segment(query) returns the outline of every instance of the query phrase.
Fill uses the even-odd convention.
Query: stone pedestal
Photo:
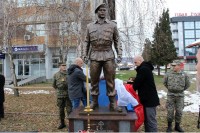
[[[110,112],[108,107],[99,107],[99,109],[96,109],[88,114],[87,112],[84,112],[84,108],[83,107],[79,107],[70,114],[68,118],[69,120],[69,132],[77,132],[80,130],[87,130],[89,125],[90,127],[90,129],[95,132],[134,132],[135,130],[135,121],[137,118],[135,112],[127,112],[125,108],[123,108],[123,112],[122,113],[116,112]],[[90,125],[87,124],[90,123]]]

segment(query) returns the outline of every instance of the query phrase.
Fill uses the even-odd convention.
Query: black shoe
[[[172,132],[172,123],[170,122],[168,122],[168,126],[166,132]]]
[[[66,127],[64,119],[60,119],[60,124],[58,128],[58,129],[62,129]]]
[[[4,114],[2,115],[1,113],[0,118],[4,118]]]
[[[66,125],[64,124],[60,124],[62,125],[59,125],[58,129],[62,129],[66,127]]]
[[[174,130],[179,132],[183,132],[185,131],[181,128],[179,123],[176,123],[175,126]]]
[[[167,132],[172,132],[172,127],[168,127],[166,131]]]

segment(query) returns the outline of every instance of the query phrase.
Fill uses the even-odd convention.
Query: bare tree
[[[10,65],[11,75],[13,79],[13,85],[18,87],[17,80],[15,72],[15,66],[13,60],[13,51],[12,47],[16,40],[11,39],[15,36],[17,36],[16,31],[24,31],[23,25],[22,27],[20,24],[20,22],[26,18],[24,17],[21,16],[22,9],[19,13],[17,10],[16,5],[14,2],[7,0],[5,0],[3,3],[3,21],[4,19],[3,26],[3,35],[2,33],[3,39],[3,47],[7,49],[7,51],[6,51],[9,57],[10,61]],[[14,89],[14,93],[17,97],[18,95],[18,90],[16,89]]]
[[[108,18],[111,20],[115,20],[116,18],[116,14],[115,16],[116,12],[115,8],[116,10],[115,5],[115,0],[103,0],[103,3],[106,3],[108,6]]]
[[[77,50],[77,56],[80,55],[79,49],[82,42],[84,34],[84,28],[86,28],[86,22],[91,21],[90,8],[90,3],[86,0],[81,0],[78,2],[74,2],[73,0],[57,1],[48,1],[42,2],[39,0],[33,0],[25,1],[25,3],[17,3],[16,1],[8,0],[3,0],[3,21],[0,25],[2,28],[3,26],[0,36],[3,40],[3,44],[4,45],[0,46],[5,48],[10,60],[10,68],[14,86],[18,86],[17,82],[17,78],[15,72],[15,67],[13,59],[13,46],[16,45],[42,44],[46,44],[47,47],[51,46],[56,48],[54,53],[61,53],[58,55],[61,61],[67,61],[67,54],[70,48],[73,47]],[[38,24],[44,24],[45,26],[46,37],[40,37],[36,35],[37,30],[36,28]],[[28,41],[24,41],[24,35],[28,35],[27,34],[31,36],[31,39]],[[27,30],[27,27],[31,27],[31,29]]]
[[[91,21],[91,16],[89,10],[89,5],[90,3],[86,0],[80,0],[79,2],[75,2],[71,0],[69,0],[64,2],[61,4],[59,4],[55,2],[54,5],[56,5],[56,10],[48,9],[52,12],[54,12],[54,14],[48,17],[59,16],[58,20],[62,23],[61,24],[59,27],[60,32],[59,34],[60,56],[60,60],[65,61],[67,60],[67,54],[70,48],[73,47],[76,49],[77,56],[80,56],[80,47],[83,41],[84,34],[84,30],[86,27],[86,25],[87,21]]]
[[[124,49],[124,56],[132,57],[133,56],[137,54],[141,54],[144,46],[145,38],[152,38],[152,35],[155,24],[158,20],[163,8],[164,8],[164,0],[151,0],[153,1],[145,0],[122,0],[124,1],[117,0],[116,2],[118,14],[117,19],[119,23],[119,30],[121,35],[121,39]]]

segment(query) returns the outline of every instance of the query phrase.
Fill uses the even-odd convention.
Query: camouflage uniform
[[[64,110],[66,106],[67,114],[68,116],[72,110],[72,105],[68,95],[67,77],[67,73],[66,72],[62,72],[60,71],[56,73],[53,78],[53,86],[56,90],[57,96],[57,105],[59,108],[59,113],[60,119],[64,119],[65,118],[65,114]]]
[[[167,113],[167,118],[168,122],[172,122],[174,118],[174,108],[176,111],[175,116],[175,120],[177,123],[181,123],[182,111],[184,107],[184,90],[188,89],[190,85],[190,83],[188,75],[182,71],[178,72],[171,71],[165,75],[164,80],[164,84],[168,90],[167,97],[167,101],[166,105],[168,114]]]

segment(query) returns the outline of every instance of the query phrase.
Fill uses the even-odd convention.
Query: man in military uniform
[[[122,47],[119,41],[119,36],[116,23],[113,22],[106,19],[106,4],[102,3],[104,4],[100,4],[95,10],[96,15],[97,13],[97,20],[87,25],[87,30],[85,42],[83,45],[82,57],[84,61],[87,65],[88,61],[89,58],[90,62],[90,67],[91,87],[92,85],[91,94],[93,99],[93,103],[91,104],[91,108],[94,109],[99,106],[98,105],[98,101],[99,89],[98,87],[99,83],[99,78],[103,67],[103,70],[106,82],[107,92],[107,96],[109,97],[110,105],[110,110],[113,111],[115,110],[115,95],[116,95],[114,82],[115,76],[115,70],[116,66],[114,58],[116,58],[112,49],[112,45],[114,42],[114,47],[116,51],[118,56],[117,60],[120,62],[122,57]]]
[[[68,96],[68,92],[67,77],[66,68],[66,64],[65,64],[61,62],[59,62],[59,69],[60,69],[55,75],[54,73],[53,82],[53,86],[56,90],[57,96],[57,105],[59,108],[60,125],[59,125],[58,129],[62,129],[62,128],[66,127],[65,122],[65,107],[67,111],[67,115],[69,115],[72,110],[72,105],[70,100]]]
[[[184,107],[184,91],[189,88],[190,84],[189,78],[188,75],[181,70],[181,65],[180,67],[181,62],[179,60],[175,60],[171,65],[173,67],[171,71],[164,76],[164,84],[168,90],[167,97],[167,101],[166,105],[167,109],[167,115],[168,127],[166,131],[168,132],[172,132],[172,124],[174,117],[174,108],[175,110],[175,130],[179,132],[184,132],[184,131],[180,126],[182,116],[182,112]]]

